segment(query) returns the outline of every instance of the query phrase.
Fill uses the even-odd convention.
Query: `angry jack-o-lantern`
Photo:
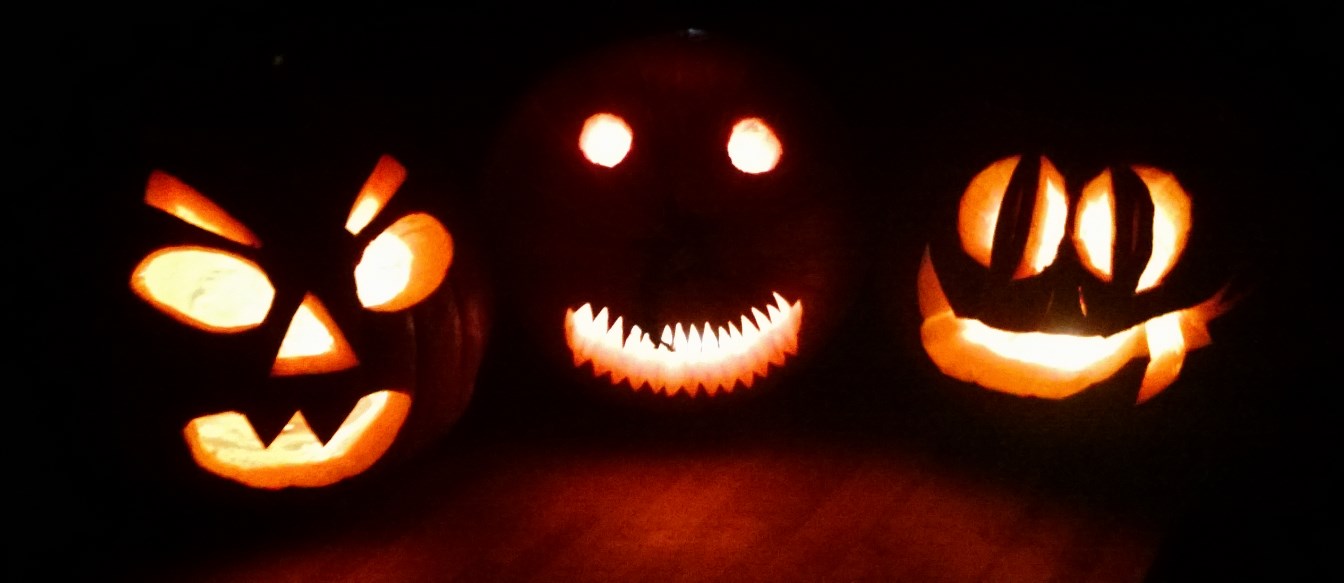
[[[847,194],[832,172],[822,138],[810,125],[827,119],[820,108],[811,107],[797,82],[771,65],[695,32],[619,47],[564,68],[529,95],[501,138],[487,187],[503,224],[500,264],[511,268],[513,307],[522,326],[561,367],[577,366],[587,375],[636,392],[690,398],[740,394],[814,350],[837,309],[848,277],[841,257],[843,225],[837,217]]]
[[[1149,359],[1136,398],[1141,404],[1163,391],[1178,377],[1187,352],[1210,343],[1207,323],[1231,307],[1222,289],[1190,305],[1159,292],[1184,252],[1192,226],[1192,200],[1174,174],[1158,168],[1141,165],[1104,168],[1076,190],[1047,157],[1010,156],[991,163],[972,179],[961,197],[956,219],[958,250],[931,245],[922,258],[917,282],[923,347],[940,370],[953,378],[1012,395],[1057,399],[1069,397],[1107,379],[1133,359]]]
[[[454,268],[457,251],[452,233],[436,215],[396,195],[414,184],[414,177],[395,157],[384,155],[359,168],[329,168],[328,173],[348,179],[343,188],[311,197],[290,197],[294,209],[315,219],[277,229],[273,220],[234,215],[227,202],[238,198],[220,182],[167,168],[152,169],[146,180],[143,199],[151,232],[163,235],[156,245],[127,274],[132,294],[161,317],[145,314],[139,330],[170,364],[156,384],[174,384],[183,403],[179,445],[203,471],[256,489],[320,488],[363,474],[393,450],[411,451],[442,435],[464,411],[471,395],[484,332],[482,305]],[[334,215],[298,204],[323,198],[345,209],[344,221],[319,224]],[[256,211],[259,202],[285,206],[283,198],[253,197],[239,208]],[[267,192],[276,185],[256,184],[254,192]]]

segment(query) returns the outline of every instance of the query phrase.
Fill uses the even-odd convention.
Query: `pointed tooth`
[[[628,362],[617,354],[617,357],[611,361],[608,367],[610,374],[612,384],[619,384],[628,377]]]
[[[757,308],[753,307],[751,310],[755,318],[758,329],[763,332],[768,330],[770,326],[770,319]]]
[[[702,350],[703,344],[699,333],[695,325],[691,325],[689,331],[687,339],[687,348],[691,356],[696,360],[700,360],[698,357]]]
[[[671,327],[666,324],[660,337],[660,341],[662,345],[670,347],[673,346],[673,336]]]
[[[685,332],[680,322],[678,322],[675,327],[674,332],[673,345],[673,350],[680,352],[686,348],[688,340],[685,334]]]
[[[247,413],[247,419],[256,435],[264,446],[269,448],[272,443],[283,431],[288,423],[292,421],[294,417],[301,414],[291,409],[276,407]]]
[[[750,371],[744,371],[738,376],[738,380],[741,381],[746,388],[751,388],[753,384],[754,380],[754,374]]]
[[[603,339],[604,343],[609,347],[618,351],[622,344],[621,342],[623,334],[623,317],[618,317],[610,329],[606,331],[605,337]]]
[[[622,346],[625,352],[633,353],[636,351],[640,341],[641,335],[641,331],[638,325],[632,325],[631,331]]]
[[[769,366],[774,358],[771,351],[764,343],[760,343],[753,352],[753,372],[758,376],[765,378],[768,374]]]
[[[776,302],[778,307],[781,311],[788,312],[790,308],[790,305],[785,298],[776,292],[772,294]]]
[[[593,332],[593,322],[590,304],[585,304],[574,315],[572,339],[572,348],[574,365],[578,366],[590,359],[594,341],[596,337]]]
[[[586,303],[575,312],[576,323],[587,324],[591,323],[593,316],[591,306],[591,304]]]
[[[796,355],[798,350],[798,340],[795,326],[781,331],[780,337],[781,339],[781,350],[788,355]]]
[[[774,305],[767,305],[767,311],[769,319],[773,326],[777,326],[782,323],[783,319],[782,313],[778,307]]]
[[[627,341],[626,348],[622,352],[622,360],[627,370],[627,375],[630,385],[637,392],[647,379],[648,364],[641,351],[635,336],[633,334]]]
[[[600,358],[593,358],[592,361],[593,371],[594,377],[600,378],[601,377],[611,370],[606,359],[598,357]]]
[[[295,416],[302,415],[302,419],[320,442],[324,444],[328,442],[349,416],[351,412],[355,410],[362,395],[342,395],[324,399],[319,403],[305,403],[300,412],[296,412]]]
[[[706,323],[704,329],[704,333],[702,337],[702,341],[703,345],[702,350],[711,360],[718,360],[720,355],[719,344],[718,338],[712,328]]]
[[[786,360],[786,354],[783,349],[783,343],[778,334],[771,334],[771,338],[770,346],[767,351],[768,355],[767,361],[771,364],[782,367]]]
[[[594,319],[593,330],[595,336],[599,336],[607,331],[608,327],[608,310],[604,306]]]
[[[586,339],[582,332],[583,321],[581,315],[572,310],[568,310],[565,325],[566,341],[571,348],[573,364],[577,367],[586,361],[584,346]]]
[[[742,338],[748,342],[754,339],[758,332],[758,330],[744,314],[741,318],[742,326]]]

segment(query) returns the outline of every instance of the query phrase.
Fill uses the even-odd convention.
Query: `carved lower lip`
[[[1233,302],[1223,300],[1223,290],[1198,305],[1158,316],[1109,336],[1081,336],[1035,332],[1013,332],[996,329],[974,319],[957,317],[950,306],[926,248],[918,278],[919,302],[924,321],[921,327],[921,339],[926,352],[943,373],[959,380],[1004,393],[1052,399],[1066,398],[1110,377],[1131,359],[1148,357],[1149,361],[1138,392],[1137,403],[1143,403],[1168,387],[1178,376],[1187,352],[1211,343],[1206,324],[1228,310]]]
[[[245,415],[234,411],[194,418],[182,431],[196,464],[214,474],[257,488],[278,489],[289,487],[323,487],[364,472],[386,453],[407,417],[411,399],[406,393],[393,390],[382,390],[365,396],[357,403],[341,426],[326,443],[322,443],[311,430],[300,412],[296,412],[279,436],[266,445],[262,443]]]
[[[635,391],[646,385],[654,392],[671,396],[683,391],[694,397],[702,391],[708,395],[732,391],[738,383],[750,388],[756,377],[766,377],[771,366],[783,366],[788,356],[796,355],[803,310],[801,300],[790,303],[775,292],[775,305],[767,305],[765,312],[751,307],[752,318],[742,314],[740,327],[731,321],[715,327],[707,322],[699,326],[665,325],[657,340],[634,324],[626,334],[623,316],[612,320],[605,306],[594,316],[591,304],[568,310],[565,317],[565,334],[576,367],[591,361],[595,378],[609,374],[613,385],[624,382]]]

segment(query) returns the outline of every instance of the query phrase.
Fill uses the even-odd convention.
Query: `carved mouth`
[[[604,306],[595,316],[590,303],[567,311],[565,318],[566,339],[576,367],[591,360],[595,378],[608,374],[613,385],[624,382],[635,391],[646,385],[654,392],[671,396],[683,391],[694,397],[702,391],[711,396],[721,391],[730,393],[738,383],[750,388],[757,376],[765,378],[771,365],[783,366],[788,356],[796,355],[803,310],[801,301],[790,303],[775,292],[775,304],[766,306],[765,312],[753,307],[750,311],[755,321],[744,314],[740,319],[741,327],[732,321],[715,327],[706,322],[699,327],[691,324],[688,331],[680,322],[664,326],[657,340],[634,324],[626,334],[623,317],[617,316],[609,325],[610,313]]]
[[[391,446],[409,411],[411,399],[405,392],[383,389],[360,399],[337,431],[324,443],[314,434],[301,412],[296,412],[280,434],[268,444],[263,444],[247,417],[239,412],[226,412],[193,419],[183,430],[185,439],[197,464],[213,474],[259,488],[278,489],[289,487],[323,487],[361,473],[373,465]]]
[[[1228,310],[1233,302],[1223,300],[1224,290],[1196,306],[1160,315],[1109,336],[1086,336],[1037,332],[1015,332],[996,329],[974,319],[957,317],[948,302],[926,248],[918,278],[920,308],[924,319],[921,329],[922,345],[936,365],[948,376],[993,390],[1016,395],[1056,399],[1068,397],[1110,377],[1131,359],[1146,357],[1150,358],[1138,393],[1137,402],[1142,403],[1160,393],[1178,377],[1186,352],[1211,343],[1207,323]]]

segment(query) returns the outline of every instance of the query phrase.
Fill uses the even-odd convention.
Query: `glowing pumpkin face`
[[[156,231],[178,232],[178,240],[149,251],[128,274],[134,295],[167,319],[146,317],[145,332],[175,364],[162,382],[174,383],[195,412],[180,427],[182,444],[198,467],[217,476],[259,489],[326,487],[366,472],[399,443],[410,449],[445,431],[462,412],[469,400],[483,332],[480,305],[454,288],[455,237],[431,212],[395,203],[409,177],[406,167],[386,154],[346,190],[325,195],[347,201],[344,224],[297,226],[269,240],[212,198],[213,192],[193,188],[191,177],[156,168],[147,179],[144,202],[155,211]],[[354,171],[335,172],[354,178]]]
[[[1064,399],[1109,378],[1132,359],[1149,358],[1136,400],[1141,404],[1162,391],[1178,378],[1186,352],[1210,343],[1206,324],[1231,307],[1222,290],[1192,305],[1159,292],[1185,250],[1192,223],[1192,200],[1173,174],[1157,168],[1139,165],[1104,169],[1085,183],[1075,198],[1063,174],[1046,157],[1011,156],[992,163],[973,178],[963,193],[957,215],[958,252],[926,250],[918,276],[919,305],[924,319],[920,334],[926,352],[946,375],[993,390],[1021,396]],[[957,282],[953,288],[944,285],[947,278]],[[958,292],[950,301],[948,289]]]
[[[828,325],[847,281],[839,214],[845,196],[808,124],[823,115],[798,103],[799,92],[764,63],[729,50],[710,39],[693,35],[622,47],[584,60],[556,74],[533,92],[507,128],[495,157],[489,187],[503,224],[500,264],[515,267],[514,302],[525,327],[562,366],[591,367],[590,375],[626,389],[668,396],[711,397],[749,388],[806,353]]]

